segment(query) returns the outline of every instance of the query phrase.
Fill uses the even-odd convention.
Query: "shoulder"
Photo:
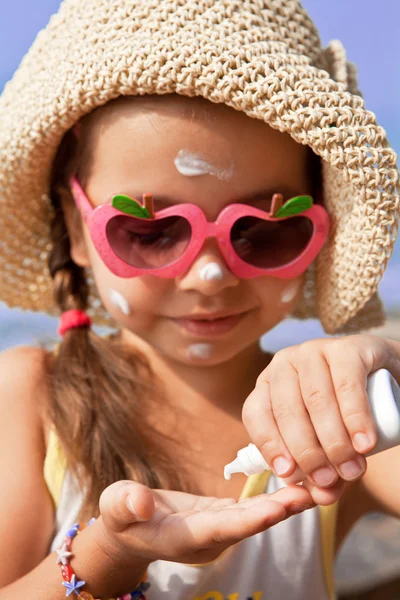
[[[22,391],[33,390],[44,386],[44,375],[48,374],[48,370],[51,360],[51,354],[47,351],[39,347],[23,346],[11,348],[0,353],[0,386],[12,386],[15,391],[21,390]]]
[[[12,415],[24,415],[24,421],[29,421],[36,430],[44,431],[44,408],[49,392],[49,372],[51,361],[51,354],[42,348],[36,347],[23,346],[9,349],[0,353],[0,418],[8,418]]]
[[[26,367],[30,365],[34,368],[42,365],[43,366],[50,356],[49,352],[40,347],[34,346],[17,346],[2,351],[0,354],[0,363],[2,366],[6,364],[11,367],[16,366],[22,361],[23,361]]]

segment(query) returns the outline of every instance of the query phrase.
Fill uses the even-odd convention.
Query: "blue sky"
[[[399,42],[400,0],[385,0],[378,2],[370,0],[303,0],[303,4],[314,20],[319,30],[324,46],[332,39],[340,39],[346,47],[348,59],[358,64],[359,84],[369,109],[376,113],[378,120],[388,133],[389,139],[396,151],[400,154],[400,121],[399,117],[400,99],[400,57]],[[46,25],[50,16],[58,10],[59,0],[12,0],[12,2],[3,1],[0,10],[0,91],[11,76],[34,39],[38,31]],[[400,287],[397,283],[400,279],[400,241],[398,241],[392,265],[383,283],[384,295],[392,300],[396,295],[400,305]]]

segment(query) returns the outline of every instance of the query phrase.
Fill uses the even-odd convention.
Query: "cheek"
[[[110,293],[110,300],[111,304],[122,312],[126,316],[131,315],[131,306],[126,296],[117,290],[111,288]]]
[[[253,289],[253,293],[257,296],[261,308],[264,325],[275,325],[292,311],[297,303],[303,284],[303,276],[292,280],[285,280],[269,277],[262,277],[251,280],[251,285]]]
[[[292,304],[297,297],[301,287],[302,283],[301,279],[297,279],[292,281],[288,284],[282,289],[280,299],[283,304],[286,305]]]
[[[168,280],[147,276],[123,279],[112,274],[97,255],[92,257],[91,266],[97,290],[106,309],[117,323],[127,323],[136,329],[146,329],[151,323],[155,315],[161,313],[167,292]]]
[[[118,279],[119,284],[119,288],[124,290],[124,295],[130,305],[132,315],[145,319],[150,318],[155,314],[160,314],[165,303],[165,298],[167,294],[167,289],[170,282],[167,280],[154,277],[145,276],[124,280]]]

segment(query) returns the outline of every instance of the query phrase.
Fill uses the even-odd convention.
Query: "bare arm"
[[[2,484],[0,488],[0,565],[0,588],[29,572],[46,556],[51,540],[54,524],[54,508],[43,477],[43,466],[45,453],[42,424],[39,415],[41,402],[45,392],[42,375],[45,368],[45,352],[35,348],[16,348],[0,354],[0,421],[1,425],[0,448],[0,480]]]
[[[131,559],[125,571],[115,562],[111,556],[107,556],[100,541],[103,535],[101,529],[96,522],[78,535],[74,540],[72,550],[75,557],[71,559],[71,565],[79,580],[83,580],[87,582],[83,590],[91,593],[94,598],[108,598],[120,596],[133,590],[140,581],[145,573],[149,563],[139,559]],[[30,572],[7,586],[0,589],[0,600],[19,600],[24,597],[33,600],[63,600],[66,596],[66,589],[62,584],[62,578],[59,565],[57,565],[57,553],[55,552],[46,558]]]
[[[400,478],[398,475],[400,460],[400,446],[382,452],[367,459],[368,468],[364,476],[359,483],[359,500],[364,508],[363,513],[372,512],[382,512],[395,517],[400,518]]]

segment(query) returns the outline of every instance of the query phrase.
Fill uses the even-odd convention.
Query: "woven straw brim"
[[[52,211],[48,195],[51,166],[62,137],[83,115],[121,95],[172,94],[202,97],[212,102],[225,104],[292,136],[296,142],[308,145],[322,160],[324,202],[332,221],[331,237],[309,273],[298,317],[318,316],[327,332],[364,329],[382,323],[382,309],[375,293],[393,248],[399,214],[399,195],[396,157],[373,113],[366,110],[356,88],[354,71],[338,42],[322,51],[317,33],[306,12],[294,1],[199,0],[195,3],[184,1],[66,0],[58,13],[39,36],[0,99],[0,299],[10,306],[56,314],[47,262],[50,247],[49,226]],[[91,282],[90,312],[98,324],[110,322]]]

